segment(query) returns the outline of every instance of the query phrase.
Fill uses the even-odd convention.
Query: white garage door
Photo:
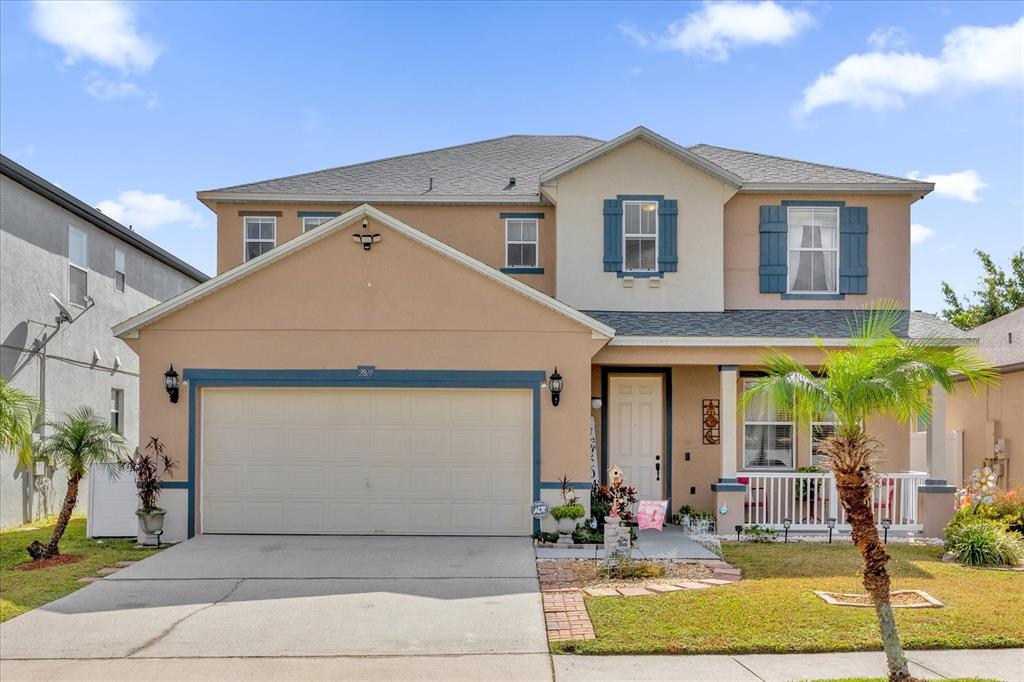
[[[384,534],[418,534],[512,535],[529,533],[532,472],[532,396],[529,390],[435,389],[363,389],[250,388],[202,390],[202,432],[201,525],[205,533]]]

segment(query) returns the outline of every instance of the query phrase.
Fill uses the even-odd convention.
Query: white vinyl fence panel
[[[123,537],[136,536],[138,529],[136,511],[138,504],[137,492],[134,476],[129,473],[123,473],[118,477],[114,477],[102,467],[93,467],[90,471],[87,516],[87,537]]]

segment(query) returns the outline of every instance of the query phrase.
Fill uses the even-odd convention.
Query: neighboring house
[[[90,406],[123,433],[131,449],[139,441],[138,359],[134,351],[110,333],[112,324],[206,281],[208,277],[142,237],[6,157],[0,159],[0,376],[43,401],[47,417],[55,419],[80,406]],[[5,453],[0,462],[0,526],[25,523],[58,511],[66,489],[66,475],[40,463],[28,470],[18,465],[17,459]],[[55,322],[60,311],[51,294],[66,308],[74,322]],[[82,509],[89,492],[84,485],[79,497]],[[46,434],[46,427],[40,426],[39,435]]]
[[[163,500],[193,533],[304,533],[525,534],[531,531],[530,501],[558,502],[560,477],[589,489],[592,471],[619,465],[643,498],[718,510],[722,525],[771,505],[766,490],[793,484],[794,469],[813,463],[812,429],[796,429],[785,409],[760,403],[737,415],[737,399],[770,345],[814,364],[822,357],[812,336],[833,347],[846,344],[854,310],[883,297],[910,306],[910,206],[934,188],[930,183],[710,146],[682,147],[642,127],[607,142],[585,137],[517,136],[198,193],[218,219],[218,277],[116,326],[114,332],[142,355],[143,432],[159,434],[182,466]],[[895,526],[917,527],[916,492],[925,475],[891,475],[878,508],[912,507],[894,519]],[[876,419],[869,427],[885,443],[886,472],[909,467],[909,427]],[[907,312],[898,331],[904,336],[966,343],[959,331],[931,315]],[[838,496],[817,496],[832,508],[803,513],[796,524],[823,528]],[[161,386],[171,364],[181,373],[181,401],[172,404]],[[813,431],[820,438],[832,427],[823,414]],[[565,386],[556,398],[556,369]]]
[[[986,465],[994,466],[999,476],[999,486],[1004,489],[1024,486],[1024,307],[973,329],[969,335],[978,338],[979,349],[995,366],[1000,374],[998,384],[990,387],[981,387],[977,396],[965,388],[947,399],[946,428],[963,433],[963,471],[966,478],[973,470]]]

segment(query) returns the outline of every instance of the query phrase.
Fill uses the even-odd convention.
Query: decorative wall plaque
[[[720,442],[720,406],[719,399],[704,399],[702,402],[703,414],[702,424],[703,428],[703,443],[710,445],[718,445]]]

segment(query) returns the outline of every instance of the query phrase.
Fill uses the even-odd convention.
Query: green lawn
[[[121,560],[135,560],[147,557],[159,550],[153,549],[136,549],[134,539],[115,539],[91,540],[86,538],[86,520],[82,517],[72,519],[60,544],[62,554],[81,554],[85,557],[76,563],[29,571],[15,570],[16,566],[29,562],[30,558],[24,548],[34,540],[49,541],[54,521],[0,531],[0,623],[72,592],[87,585],[77,580],[81,577],[95,575],[99,568],[110,566]]]
[[[813,594],[813,589],[864,593],[858,575],[860,557],[851,544],[724,544],[725,560],[743,569],[744,579],[736,584],[697,591],[683,591],[648,597],[586,597],[586,604],[596,632],[597,640],[552,643],[552,650],[558,653],[605,654],[723,654],[881,650],[881,646],[873,609],[829,606]],[[940,562],[941,547],[891,545],[893,589],[922,589],[946,604],[942,609],[896,609],[903,644],[910,649],[1024,647],[1024,573],[970,569]]]

